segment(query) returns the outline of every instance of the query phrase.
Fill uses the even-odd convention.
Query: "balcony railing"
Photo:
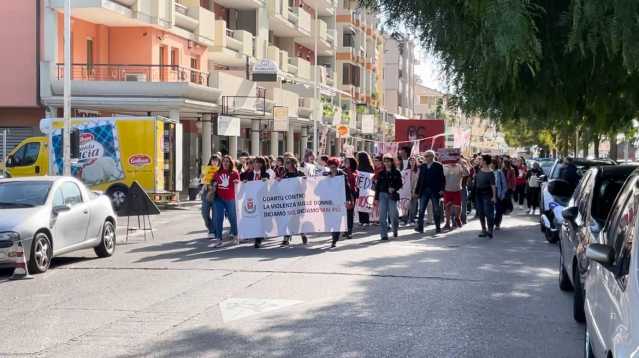
[[[208,73],[194,69],[171,65],[119,64],[71,64],[71,77],[73,80],[96,81],[148,82],[189,82],[201,85],[208,86],[209,81],[209,77]],[[64,64],[58,62],[57,67],[57,79],[61,81],[64,77]]]

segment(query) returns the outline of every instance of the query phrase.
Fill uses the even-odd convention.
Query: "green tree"
[[[363,4],[383,11],[391,26],[400,24],[417,35],[423,44],[439,58],[453,93],[452,102],[468,114],[487,116],[503,124],[511,121],[528,123],[526,127],[554,132],[558,149],[565,154],[576,149],[576,133],[587,133],[582,139],[598,140],[602,134],[609,136],[625,129],[639,108],[637,100],[636,71],[639,67],[639,20],[639,2],[627,0],[404,0],[362,0]]]

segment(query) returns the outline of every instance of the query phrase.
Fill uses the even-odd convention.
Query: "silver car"
[[[66,177],[26,177],[28,178],[5,179],[0,180],[0,267],[13,267],[19,241],[23,245],[30,273],[44,273],[49,267],[53,258],[72,251],[89,248],[93,248],[99,257],[108,257],[114,253],[116,244],[116,217],[109,198],[89,191],[85,185],[74,178]]]

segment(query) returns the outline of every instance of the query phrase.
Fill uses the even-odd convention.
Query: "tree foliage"
[[[384,13],[390,26],[402,25],[418,36],[419,41],[439,58],[453,94],[452,102],[467,113],[491,117],[501,124],[526,123],[525,128],[548,131],[556,134],[583,132],[594,138],[602,134],[610,135],[627,130],[639,107],[639,90],[637,74],[639,67],[639,2],[634,0],[362,0],[363,5],[375,8]]]

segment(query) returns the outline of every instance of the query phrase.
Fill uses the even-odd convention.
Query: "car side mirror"
[[[12,155],[8,156],[8,157],[6,161],[6,167],[13,167],[14,163],[14,159]]]
[[[545,182],[546,182],[548,178],[547,177],[545,174],[543,175],[541,175],[538,177],[540,181]]]
[[[607,268],[613,263],[614,257],[614,253],[611,247],[607,245],[595,243],[591,243],[586,250],[586,257],[603,265]]]
[[[578,213],[578,208],[576,207],[569,207],[562,210],[562,215],[565,220],[571,222],[572,224],[576,220]]]
[[[53,213],[56,214],[56,215],[70,210],[70,206],[68,205],[58,205],[53,207]]]

